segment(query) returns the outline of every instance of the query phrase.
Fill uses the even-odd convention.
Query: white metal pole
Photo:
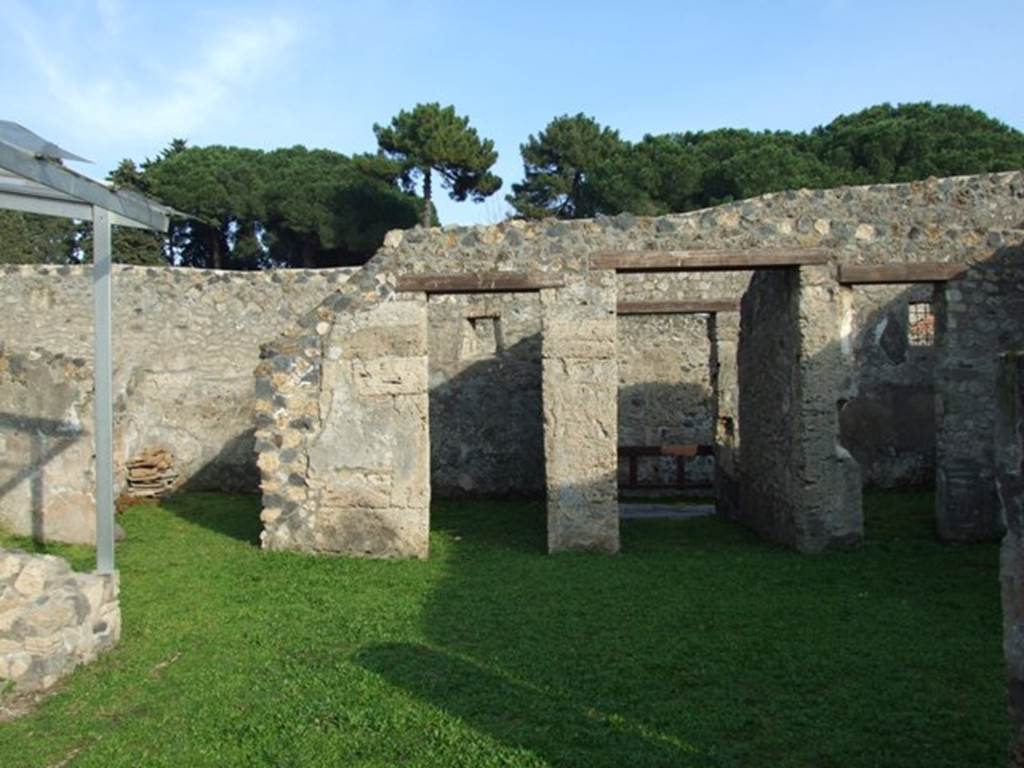
[[[96,533],[97,573],[110,573],[114,571],[113,426],[112,306],[111,241],[111,212],[99,207],[93,207],[93,262],[94,340],[96,487]]]

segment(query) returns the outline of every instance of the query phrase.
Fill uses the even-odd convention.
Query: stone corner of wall
[[[118,574],[81,573],[72,571],[67,561],[51,555],[36,555],[14,550],[0,550],[0,684],[9,683],[18,692],[44,690],[50,688],[79,665],[89,663],[119,642],[121,628]]]

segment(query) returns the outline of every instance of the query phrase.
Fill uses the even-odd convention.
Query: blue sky
[[[1020,34],[1024,27],[1024,0],[929,1],[821,0],[814,2],[559,1],[471,2],[416,0],[366,3],[264,2],[231,3],[127,0],[0,0],[5,33],[0,53],[0,119],[15,120],[96,163],[83,171],[101,178],[120,158],[152,156],[175,135],[195,144],[223,143],[264,148],[300,144],[351,153],[376,149],[372,126],[421,101],[451,103],[497,146],[504,189],[483,205],[437,200],[443,223],[494,222],[505,217],[504,195],[523,172],[517,147],[559,114],[585,112],[634,140],[646,133],[737,127],[803,130],[877,102],[930,101],[969,104],[1024,130],[1024,83],[1020,63]]]

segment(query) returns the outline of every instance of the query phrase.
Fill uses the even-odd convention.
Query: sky
[[[307,2],[303,0],[225,3],[208,0],[0,0],[0,18],[6,30],[0,52],[0,119],[13,120],[95,163],[77,169],[101,179],[122,159],[152,157],[175,136],[195,145],[226,144],[268,149],[299,144],[350,153],[376,151],[373,126],[422,101],[452,104],[500,153],[494,171],[505,180],[501,191],[483,203],[454,203],[442,192],[436,200],[443,224],[495,223],[507,215],[504,196],[523,174],[519,146],[556,116],[584,112],[633,141],[647,134],[728,127],[805,130],[876,103],[922,101],[969,104],[1018,129],[1024,129],[1024,84],[1019,59],[1024,0],[810,0],[806,1],[570,0]]]

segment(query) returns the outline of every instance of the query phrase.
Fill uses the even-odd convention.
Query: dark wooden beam
[[[715,299],[676,301],[657,301],[619,302],[617,306],[617,314],[622,315],[657,315],[731,312],[740,311],[740,298],[728,298],[726,299]]]
[[[564,279],[559,275],[551,273],[529,272],[489,272],[485,273],[431,274],[400,275],[397,279],[396,291],[401,292],[456,293],[523,292],[536,291],[548,288],[556,288],[564,286]]]
[[[723,248],[717,249],[654,251],[607,251],[596,254],[591,260],[591,267],[598,269],[613,269],[620,272],[713,271],[718,270],[749,270],[826,264],[829,260],[829,252],[823,249],[811,248]]]
[[[922,262],[918,263],[910,263],[875,265],[839,265],[839,282],[845,284],[903,284],[910,283],[943,282],[957,278],[967,271],[969,265],[958,263]]]

